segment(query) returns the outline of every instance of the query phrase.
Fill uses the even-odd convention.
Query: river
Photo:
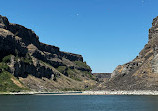
[[[158,96],[136,96],[116,95],[0,95],[0,111],[158,111]]]

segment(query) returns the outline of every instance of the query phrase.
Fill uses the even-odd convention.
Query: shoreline
[[[62,91],[46,92],[0,92],[0,95],[158,95],[158,91],[148,90],[141,90],[125,91],[110,91],[106,90],[108,91],[104,90],[106,91]]]
[[[121,91],[84,91],[83,94],[94,95],[158,95],[158,91],[146,90],[139,90],[127,91],[123,91],[119,90]]]

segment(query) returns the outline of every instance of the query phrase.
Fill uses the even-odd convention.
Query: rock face
[[[97,81],[101,83],[101,82],[105,82],[111,78],[111,73],[94,73],[92,74],[96,77]]]
[[[85,80],[93,81],[93,78],[91,74],[91,69],[84,61],[83,63],[83,58],[81,55],[64,52],[60,51],[58,47],[42,43],[39,41],[39,37],[30,29],[28,29],[23,26],[16,24],[9,23],[8,19],[5,17],[0,15],[0,61],[8,66],[9,67],[4,70],[8,72],[10,73],[15,77],[17,77],[19,81],[23,83],[24,86],[32,90],[38,90],[36,91],[42,90],[40,84],[41,84],[45,83],[42,81],[46,81],[47,85],[48,86],[42,86],[46,88],[43,90],[65,89],[81,89],[85,86],[89,85],[89,82],[84,83]],[[67,85],[63,86],[62,85],[64,82],[58,81],[62,78],[65,81]],[[35,78],[29,83],[30,79],[29,81],[28,77]],[[39,78],[41,82],[36,82]],[[76,87],[74,83],[78,84],[80,84]],[[30,85],[32,84],[37,84],[35,85]],[[3,70],[5,69],[0,67]],[[53,85],[51,84],[54,83]]]
[[[152,26],[149,30],[149,40],[147,44],[146,44],[144,48],[134,60],[130,62],[123,65],[119,65],[114,71],[113,70],[112,77],[108,83],[104,84],[105,86],[103,87],[108,89],[125,90],[158,90],[158,17],[156,17],[153,21]]]

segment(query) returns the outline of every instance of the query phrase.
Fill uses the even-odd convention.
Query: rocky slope
[[[95,79],[91,73],[91,68],[83,61],[83,57],[81,55],[63,52],[57,47],[50,45],[45,44],[40,42],[38,36],[30,29],[28,29],[23,26],[16,24],[9,23],[8,19],[5,17],[0,15],[0,91],[14,91],[29,90],[42,91],[65,90],[80,90],[93,87],[96,83]]]
[[[113,72],[112,74],[112,78],[106,84],[102,84],[103,87],[101,88],[105,89],[124,90],[158,90],[158,17],[156,17],[153,21],[152,26],[149,30],[149,40],[147,44],[146,44],[144,48],[134,60],[123,65],[119,65]]]

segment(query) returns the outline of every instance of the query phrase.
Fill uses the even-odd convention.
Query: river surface
[[[124,95],[120,96],[112,95],[87,95],[89,96],[83,95],[36,95],[0,95],[0,111],[158,111],[158,96],[126,96]]]

